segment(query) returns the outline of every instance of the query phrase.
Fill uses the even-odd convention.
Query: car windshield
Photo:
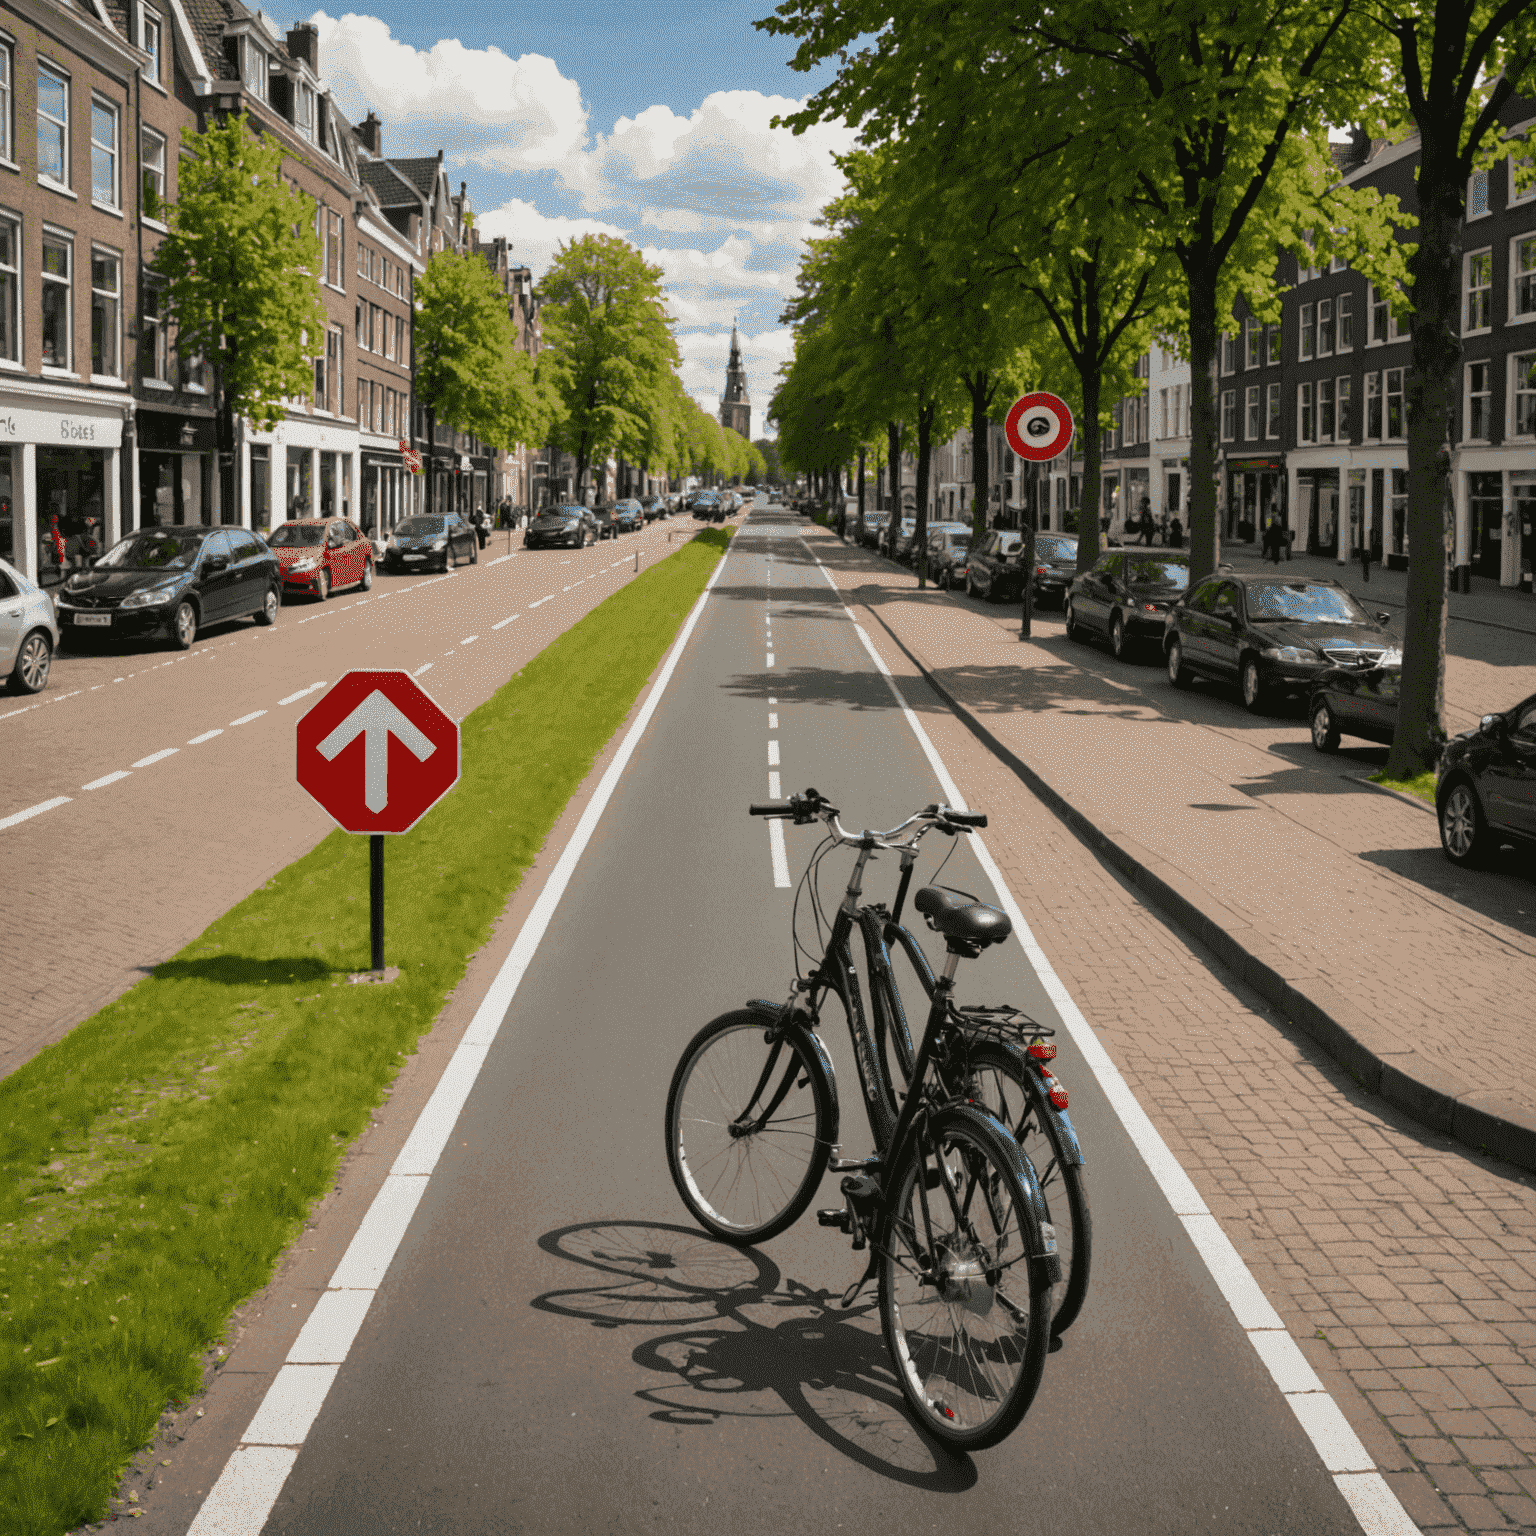
[[[962,532],[951,532],[948,536],[951,547],[957,549],[968,548],[971,538],[971,534]]]
[[[201,534],[185,534],[162,532],[144,532],[121,541],[99,560],[98,566],[126,569],[189,569],[195,562],[203,540]]]
[[[1349,593],[1341,588],[1307,583],[1255,582],[1247,586],[1249,617],[1257,621],[1282,621],[1313,623],[1369,623],[1366,614]]]
[[[444,518],[439,516],[415,516],[403,520],[395,530],[397,534],[409,537],[417,537],[443,533],[445,529]]]
[[[1040,537],[1037,541],[1036,553],[1037,559],[1067,561],[1076,559],[1076,541],[1058,538]]]
[[[281,548],[304,547],[320,545],[324,540],[325,529],[321,524],[284,524],[273,531],[267,541],[272,547]]]
[[[1124,575],[1127,582],[1142,585],[1159,585],[1181,590],[1187,586],[1189,577],[1189,567],[1182,562],[1142,557],[1136,558],[1126,557]]]

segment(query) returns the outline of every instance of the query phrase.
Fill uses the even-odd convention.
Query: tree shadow
[[[935,1492],[964,1492],[978,1480],[972,1459],[953,1455],[923,1432],[908,1414],[871,1304],[843,1311],[832,1294],[783,1277],[775,1264],[757,1250],[732,1248],[690,1228],[634,1221],[578,1223],[546,1233],[538,1241],[544,1252],[597,1271],[605,1278],[593,1286],[544,1292],[530,1303],[541,1312],[583,1320],[602,1330],[638,1326],[652,1331],[631,1350],[632,1360],[661,1379],[635,1394],[661,1424],[703,1428],[734,1418],[799,1418],[816,1437],[848,1460],[893,1481]]]
[[[312,956],[262,959],[238,955],[218,955],[189,960],[172,959],[153,966],[142,966],[137,969],[160,980],[202,980],[229,987],[245,987],[255,984],[284,985],[290,981],[311,982],[324,979],[333,974],[333,968]]]
[[[1391,872],[1416,885],[1532,939],[1536,939],[1536,879],[1529,851],[1507,846],[1494,855],[1485,868],[1463,869],[1451,864],[1440,849],[1437,836],[1430,847],[1374,850],[1360,854],[1363,861]]]

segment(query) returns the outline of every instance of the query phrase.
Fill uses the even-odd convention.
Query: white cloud
[[[717,292],[729,290],[757,294],[765,293],[786,297],[794,291],[794,273],[750,269],[746,264],[754,249],[749,241],[730,235],[711,253],[689,248],[643,247],[646,260],[661,266],[670,290],[706,287]]]
[[[595,218],[544,215],[531,203],[513,197],[498,208],[477,215],[477,226],[482,236],[489,239],[504,235],[510,242],[515,263],[530,267],[536,281],[543,275],[561,243],[586,234],[604,234],[627,239],[628,231]]]

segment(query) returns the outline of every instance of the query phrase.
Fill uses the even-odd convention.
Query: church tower
[[[725,390],[721,400],[720,421],[722,425],[735,431],[750,442],[751,405],[749,400],[738,332],[733,324]]]

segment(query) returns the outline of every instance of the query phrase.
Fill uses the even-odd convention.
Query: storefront
[[[135,419],[137,454],[137,504],[132,521],[132,529],[171,525],[211,525],[214,520],[213,472],[216,454],[215,424],[211,415],[197,416],[140,406]],[[237,522],[237,513],[229,498],[224,499],[222,521]]]
[[[1228,494],[1226,504],[1226,525],[1222,534],[1226,539],[1254,542],[1272,518],[1278,519],[1282,527],[1288,526],[1283,461],[1277,457],[1230,459],[1226,462]]]
[[[1468,563],[1473,574],[1497,580],[1501,575],[1504,525],[1504,496],[1503,475],[1496,473],[1474,473],[1467,476],[1470,506]]]
[[[357,430],[299,418],[282,422],[272,434],[251,433],[242,454],[253,527],[275,526],[289,519],[331,516],[354,517],[357,501],[356,490],[362,478]]]
[[[1338,550],[1341,470],[1329,467],[1310,467],[1300,471],[1297,477],[1299,494],[1297,540],[1302,543],[1306,553],[1316,555],[1335,555]]]
[[[385,538],[403,517],[410,515],[410,476],[405,469],[402,455],[398,452],[366,450],[361,455],[362,475],[360,506],[361,528],[372,537]]]

